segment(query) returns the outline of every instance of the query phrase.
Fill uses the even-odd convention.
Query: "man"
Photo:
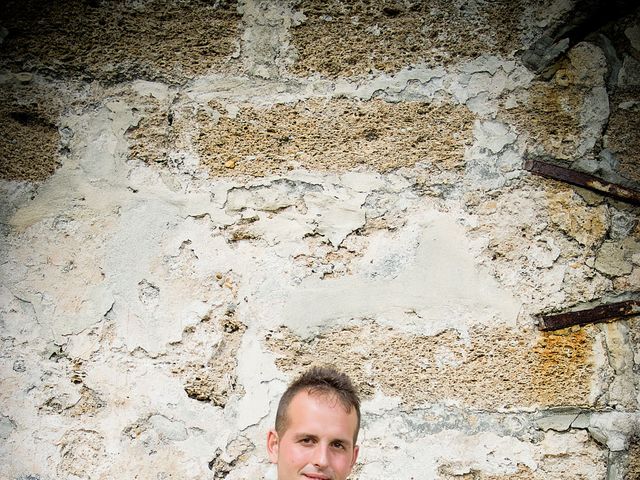
[[[271,462],[277,464],[278,480],[312,479],[317,480],[345,480],[350,473],[357,459],[359,448],[356,443],[360,425],[360,401],[353,385],[348,377],[332,368],[322,367],[312,367],[293,382],[281,397],[276,416],[275,429],[270,430],[267,437],[267,448]]]

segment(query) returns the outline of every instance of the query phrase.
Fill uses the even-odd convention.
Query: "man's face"
[[[268,433],[267,446],[271,462],[277,464],[278,480],[314,479],[319,480],[345,480],[350,473],[358,455],[358,447],[354,445],[357,423],[357,415],[354,407],[349,413],[334,395],[320,393],[310,394],[306,391],[301,391],[294,396],[289,405],[286,416],[286,429],[280,437],[274,429]]]

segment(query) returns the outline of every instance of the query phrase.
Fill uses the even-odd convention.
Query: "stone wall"
[[[524,171],[525,158],[544,158],[631,188],[640,186],[640,15],[637,9],[601,25],[572,45],[544,72],[534,73],[521,62],[523,51],[577,12],[572,0],[504,1],[175,1],[27,1],[4,2],[0,19],[0,188],[2,193],[0,275],[0,478],[15,480],[92,479],[220,479],[275,478],[265,454],[265,433],[273,422],[277,400],[291,378],[311,364],[333,364],[351,374],[364,396],[361,456],[352,479],[640,479],[640,320],[637,316],[550,332],[539,331],[537,315],[635,295],[640,289],[640,213],[638,206]]]

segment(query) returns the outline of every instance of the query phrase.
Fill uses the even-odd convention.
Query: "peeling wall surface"
[[[11,480],[96,479],[276,479],[264,447],[280,395],[294,376],[313,364],[332,364],[351,375],[363,396],[360,458],[350,478],[357,480],[640,479],[640,316],[544,332],[538,328],[538,315],[640,294],[640,210],[637,205],[525,171],[526,158],[541,158],[637,191],[640,187],[640,13],[635,5],[565,41],[551,35],[578,18],[582,3],[571,0],[503,1],[348,1],[290,0],[188,1],[3,1],[0,21],[0,478]],[[556,57],[537,72],[522,60],[541,40]]]

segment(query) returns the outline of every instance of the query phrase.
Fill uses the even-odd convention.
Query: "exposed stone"
[[[9,32],[4,42],[0,62],[7,69],[35,71],[115,81],[162,78],[171,82],[180,82],[195,75],[221,71],[237,46],[239,17],[235,1],[184,3],[176,1],[166,2],[155,1],[139,3],[134,6],[96,2],[73,1],[54,4],[37,0],[6,5],[2,22]]]
[[[256,447],[245,437],[239,437],[230,442],[225,450],[217,449],[215,453],[215,457],[209,462],[209,469],[213,471],[213,479],[224,479],[233,471],[237,464],[245,462],[250,454]]]
[[[203,162],[214,175],[225,176],[231,173],[225,165],[230,160],[234,161],[233,175],[246,174],[257,176],[284,172],[293,168],[310,168],[333,171],[343,171],[362,166],[367,166],[383,172],[422,162],[434,162],[444,170],[462,166],[464,147],[470,141],[472,115],[463,107],[409,102],[393,104],[378,100],[365,103],[345,100],[309,100],[292,105],[283,104],[265,108],[245,106],[233,117],[223,116],[213,121],[203,116],[199,116],[200,132],[196,145]]]
[[[517,441],[511,438],[492,435],[474,435],[462,433],[458,430],[450,430],[436,436],[421,434],[413,441],[405,441],[398,427],[402,426],[411,431],[414,425],[394,417],[395,422],[377,422],[380,429],[386,427],[390,437],[394,438],[394,451],[384,456],[384,462],[378,462],[380,451],[376,444],[384,435],[381,431],[373,442],[364,445],[368,449],[373,449],[374,453],[365,459],[359,478],[391,478],[401,465],[403,456],[409,451],[412,459],[419,459],[402,468],[407,474],[407,478],[422,478],[421,475],[427,475],[431,478],[461,479],[530,479],[567,478],[576,480],[587,478],[605,478],[607,453],[583,431],[563,433],[549,431],[535,443]]]
[[[99,410],[106,406],[105,402],[101,399],[95,391],[85,386],[83,386],[80,392],[80,399],[68,410],[71,416],[93,416],[97,414]]]
[[[230,315],[220,320],[218,333],[211,338],[211,334],[206,331],[211,329],[211,320],[207,318],[196,327],[190,329],[186,334],[196,342],[197,349],[193,353],[193,359],[183,353],[178,355],[176,365],[171,371],[183,379],[185,391],[189,397],[202,401],[206,401],[223,408],[232,394],[242,394],[242,387],[237,382],[235,370],[237,363],[236,355],[246,326],[234,318],[231,311]],[[214,341],[209,351],[200,349],[205,338],[197,339],[198,335],[204,335],[209,336],[208,342]],[[188,338],[183,340],[183,345],[188,353]]]
[[[555,74],[555,82],[545,82],[533,83],[523,95],[519,105],[505,109],[503,116],[517,126],[518,131],[529,136],[527,140],[528,149],[535,155],[541,154],[564,160],[575,160],[593,157],[595,147],[599,143],[609,115],[609,101],[604,84],[604,78],[607,71],[606,60],[600,48],[588,43],[580,43],[572,49]]]
[[[626,37],[630,40],[632,47],[639,51],[640,51],[640,25],[634,25],[626,28],[624,32]]]
[[[628,451],[628,463],[625,474],[625,480],[636,480],[640,479],[640,441],[636,438],[631,444]]]
[[[587,206],[572,189],[550,190],[548,198],[549,217],[555,226],[586,247],[591,247],[600,243],[606,234],[609,226],[608,209],[603,205],[593,207]]]
[[[460,59],[474,58],[484,53],[508,55],[522,47],[522,38],[534,30],[533,23],[520,20],[528,13],[534,15],[548,7],[548,2],[513,2],[501,4],[457,4],[445,1],[429,2],[372,2],[361,1],[349,2],[304,0],[297,5],[297,10],[303,13],[305,20],[293,29],[292,45],[296,48],[298,58],[291,70],[298,75],[321,74],[326,76],[351,75],[362,75],[374,70],[393,72],[407,65],[422,63],[433,65],[449,64]],[[502,35],[497,36],[492,33],[499,23]]]
[[[568,53],[567,60],[564,64],[564,74],[568,79],[568,83],[585,86],[590,88],[596,85],[604,85],[605,79],[607,72],[607,61],[601,49],[592,43],[582,42],[574,46]]]
[[[531,480],[537,478],[532,470],[528,467],[524,465],[519,465],[517,471],[513,473],[502,475],[495,475],[487,474],[479,470],[462,467],[458,465],[443,465],[438,469],[438,473],[442,476],[440,478],[451,480],[501,480],[505,479],[524,480]]]
[[[637,159],[640,151],[640,136],[634,133],[640,130],[640,88],[618,89],[611,99],[611,114],[603,140],[603,146],[609,149],[617,160],[616,172],[628,181],[636,185],[640,184],[640,163]]]
[[[628,320],[616,319],[616,321],[603,324],[599,327],[606,332],[606,351],[608,363],[611,370],[611,377],[608,383],[608,389],[604,396],[608,405],[617,409],[632,411],[638,406],[638,393],[637,386],[638,380],[634,372],[634,350],[633,346],[634,337],[638,328],[638,322],[632,317]]]
[[[525,133],[529,136],[527,143],[532,151],[546,154],[559,159],[573,159],[581,138],[580,117],[586,91],[582,87],[571,85],[560,89],[548,83],[540,82],[532,84],[525,94],[525,98],[520,105],[502,112],[501,117],[516,128],[518,133]]]
[[[615,276],[627,275],[631,273],[633,269],[632,261],[632,257],[640,251],[640,242],[632,237],[628,237],[621,241],[605,241],[602,245],[597,254],[595,264],[595,268],[605,274]]]
[[[415,406],[443,402],[454,402],[480,408],[510,409],[516,405],[534,407],[569,405],[594,405],[589,394],[594,373],[592,361],[592,337],[584,330],[540,335],[534,342],[529,335],[506,330],[472,331],[468,340],[450,330],[434,337],[412,336],[396,333],[390,328],[369,322],[362,325],[325,331],[309,341],[302,340],[283,328],[267,335],[266,342],[276,355],[276,365],[293,375],[319,359],[328,359],[351,375],[365,395],[370,396],[379,390],[389,396],[400,396],[404,404]],[[481,375],[480,371],[493,371],[493,375],[489,377]],[[366,345],[356,341],[367,337]]]
[[[136,125],[128,130],[127,134],[129,141],[129,157],[150,164],[158,163],[161,164],[166,164],[170,146],[172,141],[172,127],[173,119],[167,105],[152,97],[146,98],[144,106],[139,113],[140,118]]]
[[[625,55],[622,66],[619,73],[619,85],[622,87],[636,87],[640,85],[640,62],[633,56],[629,55]]]
[[[55,97],[55,93],[51,87],[33,86],[25,86],[9,83],[0,83],[3,93],[0,97],[0,152],[0,178],[6,180],[15,180],[42,181],[51,175],[60,164],[59,151],[60,136],[57,128],[58,116],[61,111],[60,99]]]
[[[537,77],[523,66],[520,54],[545,33],[561,27],[576,1],[292,1],[74,0],[57,6],[40,0],[12,1],[0,7],[0,128],[0,384],[0,479],[67,479],[277,478],[262,449],[286,381],[311,364],[332,363],[351,374],[363,393],[360,461],[350,479],[388,478],[573,480],[638,478],[640,316],[542,334],[535,326],[538,313],[636,295],[640,281],[640,226],[636,207],[598,193],[526,173],[522,160],[538,155],[627,186],[639,186],[637,60],[638,12],[612,22],[566,52],[550,70]]]

